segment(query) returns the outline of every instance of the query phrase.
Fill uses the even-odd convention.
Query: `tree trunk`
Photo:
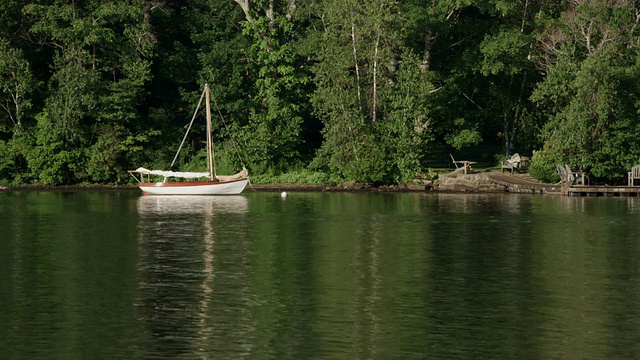
[[[356,76],[356,83],[357,91],[358,105],[361,112],[362,110],[361,90],[360,87],[360,75],[359,70],[357,50],[356,45],[355,28],[355,24],[352,19],[351,26],[351,31],[352,45],[354,57],[355,70]]]
[[[273,28],[275,24],[275,19],[274,4],[274,0],[270,0],[267,7],[264,8],[265,14],[267,18],[269,21],[269,28]]]
[[[431,49],[432,45],[436,38],[435,35],[434,37],[429,29],[426,33],[425,38],[425,42],[422,59],[422,63],[420,66],[421,71],[427,70],[429,67],[431,53]]]
[[[144,23],[146,24],[150,24],[151,22],[152,17],[151,12],[151,4],[149,1],[145,1],[144,4],[144,17],[143,15]]]
[[[286,16],[288,20],[291,20],[292,16],[296,9],[296,0],[289,0],[288,2],[288,6]]]
[[[380,38],[380,27],[378,26],[375,46],[374,51],[373,74],[373,87],[372,110],[372,123],[375,123],[377,118],[376,115],[377,111],[376,106],[377,108],[377,67],[378,53]]]

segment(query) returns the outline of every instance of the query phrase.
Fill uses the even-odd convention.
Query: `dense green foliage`
[[[244,164],[254,175],[275,176],[299,169],[321,172],[319,178],[381,183],[408,181],[434,167],[448,166],[449,154],[472,154],[470,160],[493,159],[516,152],[533,156],[531,173],[544,181],[554,181],[556,163],[587,171],[594,182],[622,182],[629,167],[640,162],[640,5],[632,1],[586,0],[551,2],[539,0],[451,0],[431,1],[363,0],[145,0],[29,1],[4,0],[0,7],[0,183],[70,184],[87,183],[121,184],[132,181],[125,170],[139,167],[169,167],[205,83],[211,84],[215,124],[213,131],[219,172],[235,172]],[[204,165],[202,146],[204,125],[195,124],[174,168],[195,171]],[[483,155],[472,149],[494,151]]]
[[[640,8],[617,4],[611,5],[601,1],[591,1],[582,3],[566,12],[550,26],[544,36],[547,76],[539,84],[532,98],[544,109],[548,119],[543,132],[544,147],[543,154],[559,162],[568,164],[572,167],[586,170],[596,180],[617,180],[623,183],[626,172],[640,160],[640,101],[640,56],[639,38],[636,30]]]

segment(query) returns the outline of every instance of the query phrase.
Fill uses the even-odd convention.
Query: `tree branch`
[[[255,20],[252,16],[251,14],[249,0],[234,0],[235,2],[239,4],[243,11],[245,15],[246,20],[252,23],[256,21]]]
[[[296,4],[296,0],[289,0],[286,14],[286,18],[290,21],[297,7]]]

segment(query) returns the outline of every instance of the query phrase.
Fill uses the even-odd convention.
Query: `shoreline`
[[[371,193],[380,192],[414,192],[437,193],[494,193],[509,192],[508,188],[503,185],[499,185],[491,176],[496,172],[480,172],[468,174],[463,174],[455,172],[438,175],[438,181],[416,179],[411,183],[401,183],[393,185],[382,185],[378,186],[352,181],[336,185],[293,183],[267,183],[255,184],[250,182],[243,192],[280,192],[284,191],[299,192],[367,192]],[[12,191],[139,191],[138,187],[132,184],[124,185],[115,185],[85,184],[83,185],[24,185],[12,187],[4,187],[0,185],[0,190],[5,192]],[[528,174],[517,174],[518,177],[528,177]]]
[[[282,183],[258,184],[249,183],[243,192],[246,192],[254,190],[258,192],[279,192],[283,191],[302,192],[403,192],[427,192],[436,191],[433,185],[407,185],[403,184],[395,185],[371,186],[371,185],[357,183],[336,185],[323,185],[295,183],[296,184]],[[12,191],[141,191],[137,186],[121,185],[59,185],[55,186],[51,185],[20,185],[22,186],[6,187],[0,186],[0,190],[11,192]]]

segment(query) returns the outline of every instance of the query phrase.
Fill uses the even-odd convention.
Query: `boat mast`
[[[212,137],[211,135],[212,129],[210,105],[210,93],[208,84],[205,84],[206,104],[206,113],[207,135],[207,153],[208,163],[210,175],[210,180],[212,181],[214,180],[213,157],[213,152]]]

